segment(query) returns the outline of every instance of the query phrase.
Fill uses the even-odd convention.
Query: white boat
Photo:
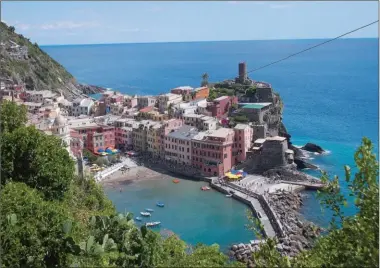
[[[151,215],[151,213],[147,212],[140,212],[141,215],[146,217],[150,217]]]
[[[148,208],[146,208],[145,211],[149,212],[153,212],[155,210]]]
[[[228,195],[224,195],[227,197],[232,197],[232,194],[226,194]]]
[[[148,227],[152,227],[160,225],[162,223],[159,221],[157,222],[150,222],[146,223],[147,228]]]

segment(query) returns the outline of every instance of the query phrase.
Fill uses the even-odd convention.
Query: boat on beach
[[[146,208],[145,211],[149,212],[153,212],[155,210],[148,208]]]
[[[140,217],[135,217],[135,220],[140,221],[142,221],[142,218]]]
[[[141,215],[146,217],[150,217],[151,215],[151,213],[147,212],[140,212]]]
[[[159,225],[162,223],[159,221],[155,222],[150,222],[146,223],[146,227],[154,227]]]
[[[206,186],[202,186],[201,189],[203,191],[207,191],[211,189],[210,187]]]

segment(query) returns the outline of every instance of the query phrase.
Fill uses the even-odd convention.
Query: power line
[[[276,61],[270,63],[252,70],[251,70],[245,73],[247,74],[267,67],[285,60],[300,54],[307,51],[323,45],[330,42],[334,41],[342,37],[357,31],[372,25],[378,22],[380,20],[377,20],[368,24],[355,29],[345,33],[332,39],[328,40],[313,46],[298,52],[290,55],[286,57]]]

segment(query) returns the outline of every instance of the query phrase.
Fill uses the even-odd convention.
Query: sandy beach
[[[123,172],[119,170],[107,177],[103,180],[101,182],[102,185],[106,187],[113,186],[123,185],[135,182],[136,181],[146,180],[167,179],[171,178],[174,176],[163,174],[165,173],[158,172],[143,166],[136,166],[138,167],[133,167],[128,170]]]

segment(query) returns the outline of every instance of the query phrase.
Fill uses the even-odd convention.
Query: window
[[[227,154],[224,154],[224,159],[228,158],[227,157]]]

